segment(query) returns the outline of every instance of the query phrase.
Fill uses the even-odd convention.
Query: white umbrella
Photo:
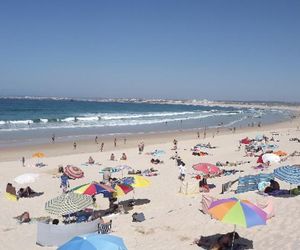
[[[25,174],[24,174],[17,176],[14,180],[16,183],[21,184],[32,183],[36,181],[39,176],[39,174],[33,173],[27,173]]]
[[[279,163],[281,159],[280,158],[278,155],[271,153],[266,153],[268,154],[264,154],[262,157],[263,162],[266,163],[268,162],[273,163]]]

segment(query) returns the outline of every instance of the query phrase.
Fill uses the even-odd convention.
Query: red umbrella
[[[240,141],[242,144],[250,144],[251,142],[251,140],[247,137],[243,139]]]
[[[67,166],[66,166],[64,171],[66,175],[67,175],[72,179],[82,178],[84,176],[84,172],[79,168],[75,166],[69,165]]]
[[[221,172],[219,168],[216,166],[212,164],[208,163],[200,163],[193,166],[193,168],[194,170],[199,171],[206,175],[216,175],[220,173]]]

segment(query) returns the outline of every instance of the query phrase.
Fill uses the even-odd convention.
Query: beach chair
[[[5,197],[9,200],[13,201],[17,201],[18,199],[17,194],[16,196],[16,191],[15,187],[13,187],[11,183],[8,183],[6,189]]]
[[[98,226],[98,234],[107,234],[111,232],[112,224],[112,220],[109,221],[111,222],[105,223],[99,223]]]

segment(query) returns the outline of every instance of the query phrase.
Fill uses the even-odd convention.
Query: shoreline
[[[182,130],[162,131],[135,133],[124,133],[117,135],[110,135],[98,136],[98,144],[95,143],[94,138],[76,140],[77,146],[76,150],[73,149],[73,141],[56,141],[55,143],[51,143],[49,137],[49,143],[44,143],[28,145],[6,147],[0,148],[0,162],[20,160],[23,156],[27,159],[31,159],[32,154],[36,152],[41,151],[46,154],[46,157],[53,157],[67,155],[74,155],[88,153],[100,153],[100,146],[103,141],[104,143],[104,148],[103,152],[133,148],[137,148],[138,143],[142,141],[147,145],[151,145],[169,142],[171,143],[174,138],[180,141],[183,140],[193,140],[197,139],[197,133],[199,130],[200,136],[199,140],[202,141],[205,139],[212,139],[217,136],[233,134],[232,127],[220,127],[218,128],[206,128],[206,138],[204,138],[204,128],[197,128]],[[278,128],[288,128],[294,122],[296,127],[300,125],[300,114],[297,108],[297,114],[290,120],[268,124],[264,124],[260,127],[251,127],[245,126],[236,128],[235,134],[257,131],[258,134],[270,129],[278,130]],[[117,138],[117,147],[115,148],[113,144],[114,138]],[[126,138],[126,145],[124,142],[124,138]],[[218,129],[220,133],[216,133]]]

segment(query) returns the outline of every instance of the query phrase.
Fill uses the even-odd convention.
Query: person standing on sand
[[[55,134],[53,134],[51,138],[52,139],[52,143],[55,143]]]
[[[200,134],[198,130],[197,132],[197,138],[199,139],[200,138]]]
[[[75,141],[73,144],[73,150],[76,150],[77,147],[77,143]]]
[[[104,142],[101,143],[100,151],[103,152],[104,144]]]
[[[127,140],[128,139],[124,138],[124,145],[126,145]]]
[[[23,156],[21,160],[22,162],[22,166],[25,167],[25,157]]]
[[[118,146],[117,145],[117,138],[114,138],[114,147]]]
[[[206,128],[205,126],[204,133],[204,140],[206,137]]]
[[[95,143],[98,144],[98,136],[96,136],[95,139]]]

